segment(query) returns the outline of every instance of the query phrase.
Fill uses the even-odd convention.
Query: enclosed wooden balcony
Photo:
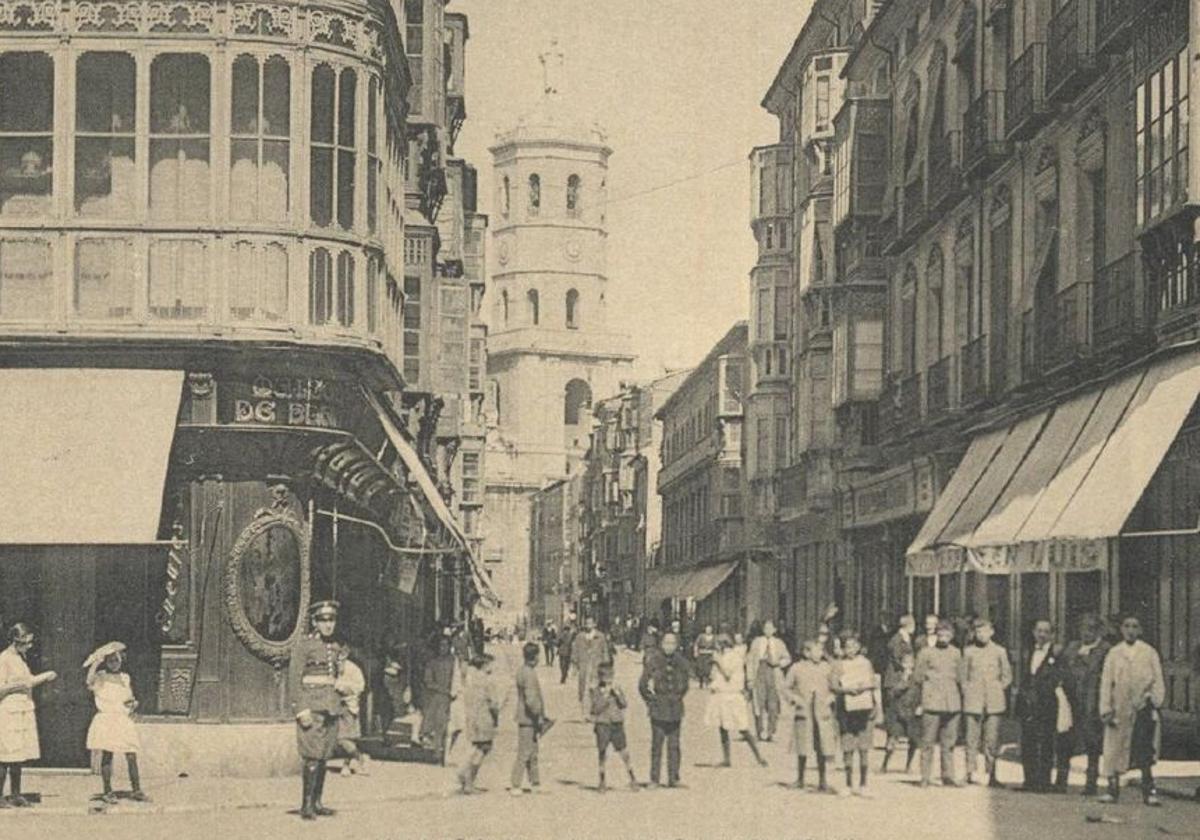
[[[1095,49],[1096,0],[1068,0],[1052,18],[1049,27],[1049,57],[1047,71],[1047,94],[1052,101],[1068,101],[1078,93],[1094,78],[1098,71],[1098,64]]]
[[[929,151],[929,179],[928,202],[930,214],[934,214],[954,205],[964,192],[964,184],[962,174],[962,133],[956,129],[934,138]]]
[[[946,356],[936,362],[929,367],[926,376],[926,418],[930,423],[948,417],[954,407],[953,392],[953,370],[954,356]]]
[[[1023,316],[1022,366],[1025,381],[1029,381],[1065,369],[1090,354],[1092,347],[1091,336],[1092,286],[1091,282],[1078,282],[1056,293],[1044,310],[1028,309]]]
[[[1122,53],[1128,46],[1131,38],[1134,20],[1137,13],[1145,10],[1147,3],[1143,0],[1096,0],[1096,52],[1102,55],[1112,55]]]
[[[923,174],[918,174],[903,187],[902,222],[901,228],[905,239],[914,236],[921,230],[927,219],[925,199],[925,179]]]
[[[1006,157],[1010,149],[1005,130],[1005,91],[985,91],[970,104],[964,115],[963,130],[963,169],[965,174],[987,174]]]
[[[1005,122],[1009,140],[1027,140],[1049,117],[1049,103],[1046,97],[1046,45],[1042,43],[1033,43],[1008,67]]]
[[[1092,305],[1092,332],[1094,345],[1098,349],[1108,348],[1125,342],[1144,332],[1149,325],[1145,294],[1139,294],[1136,279],[1134,254],[1130,253],[1102,267],[1097,273],[1094,282]]]

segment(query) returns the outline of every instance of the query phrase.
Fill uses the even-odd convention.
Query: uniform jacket
[[[1007,712],[1007,691],[1013,680],[1012,669],[1006,648],[990,640],[987,645],[970,644],[963,653],[963,674],[962,691],[963,713],[975,715],[987,714],[994,715]]]
[[[494,740],[501,710],[502,698],[491,675],[479,669],[471,668],[467,677],[464,689],[465,712],[465,729],[467,738],[471,743],[488,742]]]
[[[322,641],[318,636],[302,638],[294,646],[289,663],[288,688],[293,714],[298,716],[306,710],[315,713],[337,714],[341,705],[341,698],[335,688],[335,682],[339,674],[339,660],[342,645],[334,641]]]
[[[914,655],[914,647],[911,635],[907,638],[898,631],[890,639],[887,646],[887,660],[885,665],[883,687],[887,689],[900,688],[904,682],[903,673],[903,658],[907,655]]]
[[[1018,697],[1018,714],[1022,720],[1031,721],[1035,720],[1048,723],[1057,719],[1058,707],[1057,688],[1065,687],[1066,673],[1062,659],[1061,646],[1051,643],[1050,648],[1035,674],[1029,673],[1034,650],[1032,648],[1022,657],[1021,688]]]
[[[920,687],[921,707],[924,712],[949,713],[958,713],[962,711],[961,681],[962,677],[962,655],[958,648],[950,645],[944,648],[938,646],[919,649],[916,657],[913,680]]]
[[[536,669],[527,665],[522,665],[516,673],[516,702],[515,719],[519,726],[535,726],[546,716],[541,689]]]
[[[682,719],[684,712],[683,698],[688,689],[690,670],[688,661],[679,650],[669,656],[662,653],[652,658],[644,665],[643,672],[639,681],[639,692],[647,704],[650,717],[654,720],[667,721],[678,721]]]

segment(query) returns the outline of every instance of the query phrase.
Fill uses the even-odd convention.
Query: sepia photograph
[[[1200,0],[0,0],[0,838],[120,840],[917,840],[1200,838],[1200,166],[1190,167],[1193,74],[1200,92]]]

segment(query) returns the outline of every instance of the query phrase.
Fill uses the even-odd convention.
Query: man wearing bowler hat
[[[337,743],[338,721],[341,699],[335,687],[339,671],[341,644],[334,638],[339,604],[334,601],[322,601],[312,605],[310,612],[314,632],[297,642],[292,652],[289,668],[289,694],[297,725],[297,743],[302,764],[303,795],[301,813],[303,819],[312,820],[319,816],[331,816],[335,811],[322,805],[322,797],[327,761],[333,757]]]

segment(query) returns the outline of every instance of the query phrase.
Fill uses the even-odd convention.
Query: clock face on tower
[[[565,241],[563,248],[566,258],[574,263],[579,260],[582,254],[582,245],[580,241],[577,237],[571,237]]]

